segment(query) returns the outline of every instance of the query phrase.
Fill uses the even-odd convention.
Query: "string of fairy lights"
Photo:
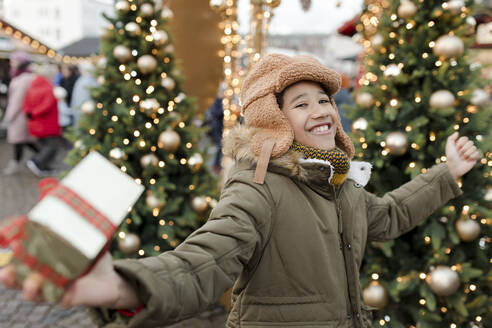
[[[250,29],[248,34],[243,37],[237,31],[239,27],[238,16],[238,0],[210,0],[210,7],[221,16],[221,21],[218,26],[223,33],[221,39],[224,48],[220,50],[218,55],[223,59],[223,68],[225,88],[223,98],[224,122],[224,133],[236,125],[240,116],[240,111],[239,96],[241,84],[248,67],[259,60],[266,45],[266,37],[268,33],[270,21],[273,16],[273,9],[280,5],[281,0],[250,0]]]
[[[12,25],[0,19],[0,30],[4,32],[8,36],[20,41],[27,46],[31,47],[34,52],[39,54],[44,55],[51,59],[55,60],[56,62],[60,62],[73,64],[77,63],[84,58],[80,57],[63,55],[29,35],[23,32]]]

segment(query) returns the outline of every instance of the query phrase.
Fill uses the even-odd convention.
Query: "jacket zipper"
[[[347,293],[349,300],[350,306],[348,310],[350,311],[346,318],[350,319],[352,315],[352,305],[353,305],[350,293],[349,286],[350,281],[349,281],[346,258],[345,255],[344,246],[343,223],[341,215],[341,210],[339,202],[339,197],[341,190],[341,186],[338,189],[333,186],[332,187],[335,197],[335,201],[337,217],[338,225],[338,229],[340,240],[340,247],[344,261],[344,265],[346,281],[347,285]]]

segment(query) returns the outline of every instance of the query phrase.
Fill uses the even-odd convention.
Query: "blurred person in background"
[[[342,82],[340,90],[333,96],[338,109],[339,114],[341,119],[341,123],[344,131],[351,132],[351,121],[345,117],[342,105],[352,105],[353,101],[351,93],[353,89],[350,84],[350,78],[344,74],[341,74],[342,78]]]
[[[84,102],[91,100],[90,89],[98,86],[96,79],[93,77],[94,65],[88,61],[84,61],[79,64],[80,77],[76,81],[73,89],[71,103],[69,104],[72,109],[73,113],[73,125],[77,125],[78,120],[80,115],[80,108]]]
[[[60,82],[60,86],[64,88],[67,92],[66,102],[68,106],[69,105],[71,104],[72,96],[74,87],[76,82],[79,77],[80,74],[77,66],[73,65],[68,65],[64,64],[61,68],[62,77]]]
[[[59,122],[58,106],[51,81],[52,73],[49,65],[41,65],[36,75],[33,79],[26,93],[22,107],[24,112],[28,118],[28,128],[30,133],[37,138],[41,148],[39,152],[26,163],[29,169],[36,175],[40,177],[48,176],[53,174],[53,167],[51,166],[61,145],[61,130]]]
[[[3,169],[3,174],[10,175],[19,171],[24,148],[27,147],[36,152],[40,151],[34,142],[34,138],[28,133],[27,119],[22,110],[22,105],[26,92],[34,77],[31,71],[31,59],[30,55],[24,52],[13,52],[10,58],[10,70],[11,80],[8,92],[8,103],[3,123],[7,128],[7,142],[13,145],[14,154],[12,159],[8,162],[7,167]]]
[[[205,126],[209,129],[207,133],[216,148],[213,165],[213,171],[218,174],[221,170],[222,166],[221,164],[222,156],[222,145],[223,123],[224,114],[223,113],[223,105],[222,101],[226,87],[225,83],[221,83],[214,102],[206,111],[204,115],[205,117]]]

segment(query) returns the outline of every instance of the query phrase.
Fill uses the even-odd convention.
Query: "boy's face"
[[[294,131],[294,138],[298,143],[324,150],[332,150],[335,146],[335,139],[337,116],[336,111],[331,104],[329,97],[317,82],[301,81],[286,88],[283,93],[283,105],[281,109],[287,117]]]

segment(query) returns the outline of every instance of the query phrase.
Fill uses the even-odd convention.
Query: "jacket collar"
[[[305,182],[315,182],[318,184],[329,181],[332,174],[332,166],[329,161],[313,159],[304,159],[301,153],[291,150],[277,158],[270,160],[268,170],[274,172],[293,177]],[[237,126],[230,131],[224,140],[224,153],[238,162],[246,162],[256,166],[258,159],[252,152],[250,142],[253,129],[242,126]],[[349,172],[346,178],[351,180],[358,186],[365,186],[368,182],[370,178],[372,166],[370,163],[358,161],[351,161]]]

